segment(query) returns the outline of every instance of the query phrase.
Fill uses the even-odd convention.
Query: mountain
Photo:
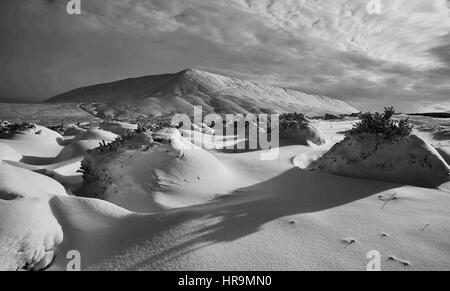
[[[319,116],[327,114],[348,114],[360,111],[342,101],[322,96],[311,95],[301,92],[264,85],[210,73],[198,70],[189,69],[177,73],[128,79],[110,83],[91,86],[78,89],[56,96],[46,101],[48,103],[83,103],[85,108],[99,117],[134,118],[141,116],[158,116],[176,113],[193,113],[193,106],[202,106],[203,110],[208,113],[230,114],[239,113],[276,113],[297,112],[304,113],[310,116]]]

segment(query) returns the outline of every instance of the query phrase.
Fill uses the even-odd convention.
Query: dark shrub
[[[4,135],[15,134],[19,132],[24,131],[30,129],[36,129],[36,125],[32,123],[28,122],[24,122],[20,124],[11,124],[7,122],[2,122],[1,126],[0,127],[0,135]]]
[[[411,135],[413,128],[413,126],[408,119],[397,120],[393,119],[395,112],[394,107],[386,108],[385,109],[384,113],[370,113],[370,112],[362,114],[360,118],[360,122],[354,126],[354,128],[346,133],[346,136],[349,137],[364,134],[374,134],[379,136],[385,139],[394,139],[400,137],[407,137]]]
[[[306,118],[304,114],[298,113],[287,113],[289,114],[284,114],[280,115],[280,119],[279,126],[280,124],[280,129],[285,129],[283,130],[294,128],[300,128],[307,124],[308,123],[308,119]]]

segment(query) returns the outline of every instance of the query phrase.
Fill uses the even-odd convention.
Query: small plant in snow
[[[10,124],[10,123],[6,121],[2,121],[0,125],[0,134],[12,134],[31,129],[35,130],[36,129],[36,125],[32,123],[28,122],[24,122],[19,124],[18,123],[14,124]]]
[[[98,182],[99,180],[99,178],[95,172],[92,168],[90,162],[89,162],[85,160],[81,162],[81,167],[77,172],[77,173],[81,173],[83,178],[83,181],[88,184],[93,184]]]
[[[394,119],[395,111],[393,107],[385,108],[384,113],[371,113],[369,112],[364,114],[360,117],[361,121],[353,127],[354,128],[347,132],[346,135],[348,137],[356,136],[364,134],[374,134],[379,136],[385,139],[392,140],[396,138],[403,137],[407,137],[411,135],[413,129],[413,125],[409,121],[409,119],[396,120]]]
[[[308,123],[308,119],[306,118],[304,114],[298,113],[288,113],[290,114],[286,114],[280,115],[280,119],[279,126],[280,124],[280,129],[285,129],[283,130],[292,129],[301,128]]]

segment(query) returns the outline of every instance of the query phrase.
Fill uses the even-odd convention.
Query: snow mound
[[[284,114],[280,116],[279,126],[280,130],[280,139],[296,145],[302,145],[309,146],[310,144],[321,145],[325,144],[326,141],[324,136],[320,129],[309,119],[305,115],[301,113],[291,113],[287,114]]]
[[[139,212],[150,212],[193,205],[208,201],[216,197],[210,189],[215,189],[217,193],[224,192],[226,187],[226,182],[231,176],[229,171],[210,153],[194,145],[181,136],[180,132],[175,129],[165,129],[154,133],[143,133],[130,136],[90,152],[83,163],[84,179],[84,185],[80,191],[86,196],[100,198],[132,211]]]
[[[67,136],[76,136],[84,132],[86,132],[86,130],[82,128],[75,125],[73,125],[69,127],[64,131],[64,135]]]
[[[50,166],[55,164],[66,163],[83,160],[85,154],[88,150],[92,150],[100,146],[100,142],[97,140],[82,140],[68,143],[64,145],[61,149],[59,153],[54,157],[33,157],[28,156],[23,158],[21,162],[25,164],[37,166],[42,166],[46,165]]]
[[[324,136],[318,127],[310,122],[306,123],[298,125],[300,126],[285,128],[280,128],[280,138],[287,141],[291,142],[297,145],[308,145],[311,143],[317,145],[323,145],[326,141]]]
[[[449,166],[450,164],[450,146],[446,146],[448,147],[442,147],[436,148],[439,153],[447,163]]]
[[[134,131],[138,129],[138,125],[134,124],[124,123],[126,122],[112,121],[105,121],[100,125],[100,129],[106,131],[111,132],[115,134],[121,135],[127,132]]]
[[[25,123],[21,124],[17,124],[8,126],[2,128],[2,131],[0,135],[0,138],[5,139],[23,139],[32,137],[33,138],[39,138],[43,139],[45,138],[57,140],[58,139],[62,139],[62,136],[58,133],[43,126],[38,125],[30,123]]]
[[[118,136],[108,132],[100,130],[91,130],[83,131],[74,138],[70,140],[65,140],[60,134],[45,127],[36,125],[30,128],[21,128],[20,130],[8,133],[8,137],[0,140],[0,158],[7,161],[21,162],[25,164],[37,166],[50,165],[75,160],[82,161],[85,151],[97,148],[102,142],[108,143],[115,140]]]
[[[86,131],[86,129],[84,129],[75,124],[63,124],[65,125],[60,125],[52,127],[50,128],[53,130],[63,135],[64,136],[75,136],[80,134]]]
[[[57,246],[62,243],[63,235],[61,227],[54,216],[49,204],[51,198],[57,196],[67,196],[64,187],[52,179],[33,172],[8,165],[0,161],[0,270],[40,270],[46,268],[52,262]]]
[[[81,133],[74,138],[71,142],[80,141],[100,141],[111,142],[117,139],[119,136],[113,133],[99,129],[90,129],[86,131]]]
[[[434,138],[439,141],[445,141],[450,140],[450,130],[443,129],[441,130],[437,130],[434,134]]]
[[[311,167],[332,174],[364,179],[384,181],[422,187],[426,187],[433,188],[450,181],[450,168],[436,150],[430,145],[418,137],[414,135],[390,141],[375,135],[358,135],[360,136],[350,137],[335,146]]]
[[[102,200],[76,197],[70,196],[56,196],[52,201],[52,205],[61,215],[61,223],[64,228],[70,228],[71,230],[84,231],[97,231],[109,228],[120,222],[122,220],[133,214],[133,213],[126,210],[111,203]]]
[[[19,161],[23,158],[22,155],[12,148],[10,146],[3,144],[0,143],[0,161],[2,160],[15,161]]]
[[[10,131],[7,133],[0,136],[0,144],[3,144],[15,149],[19,153],[23,156],[42,157],[55,157],[62,149],[61,143],[63,142],[63,138],[60,134],[45,127],[37,125],[34,125],[29,128],[19,128],[18,130]]]

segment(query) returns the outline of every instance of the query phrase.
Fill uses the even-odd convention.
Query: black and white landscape
[[[360,270],[450,270],[450,6],[447,0],[314,0],[106,0],[1,0],[0,9],[0,270],[122,270],[243,271]]]

